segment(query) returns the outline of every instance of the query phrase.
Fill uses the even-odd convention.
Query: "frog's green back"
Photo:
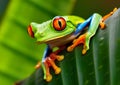
[[[75,16],[68,16],[68,18],[74,25],[78,25],[76,24],[81,23],[85,21],[86,20],[81,17]]]

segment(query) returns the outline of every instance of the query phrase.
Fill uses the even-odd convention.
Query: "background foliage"
[[[30,22],[34,21],[40,23],[52,18],[57,15],[63,15],[74,14],[86,18],[93,14],[95,12],[97,12],[103,15],[107,13],[112,10],[115,6],[120,7],[119,0],[114,1],[110,0],[105,0],[107,1],[101,0],[100,2],[95,0],[91,1],[88,2],[90,3],[86,3],[86,0],[82,1],[78,0],[57,0],[59,1],[53,0],[4,0],[0,0],[0,55],[0,85],[10,85],[14,84],[14,82],[25,78],[29,76],[34,70],[34,68],[33,68],[38,61],[42,55],[44,50],[45,45],[39,45],[35,44],[35,40],[30,38],[27,33],[26,29]],[[85,75],[81,74],[80,75],[84,76],[83,80],[76,73],[73,79],[77,80],[72,81],[71,82],[76,82],[76,85],[79,83],[84,84],[90,84],[90,81],[92,85],[96,83],[95,79],[93,63],[91,63],[93,59],[89,56],[90,57],[85,57],[84,60],[75,58],[75,60],[71,58],[64,61],[60,64],[65,64],[65,66],[64,65],[60,65],[62,69],[64,69],[64,71],[61,77],[66,79],[66,76],[71,76],[68,74],[63,74],[69,71],[73,71],[69,69],[74,69],[73,67],[71,68],[70,62],[77,65],[75,66],[80,68],[73,70],[76,71],[74,72],[83,70],[83,71]],[[105,80],[108,82],[110,81],[108,76],[109,71],[109,69],[107,69],[108,71],[104,70],[102,71],[104,72],[108,72],[104,76]],[[106,67],[103,68],[108,68],[109,61],[105,61],[107,59],[104,59],[105,64]],[[75,62],[76,61],[81,62],[83,66],[79,67],[80,65]],[[109,64],[112,65],[114,69],[115,68],[116,64],[114,66],[114,62]],[[108,52],[104,49],[103,48],[100,54],[104,53],[102,51]],[[77,48],[75,52],[75,55],[78,55],[77,49],[81,48]],[[94,51],[98,50],[93,45]],[[110,40],[115,38],[112,35],[111,36]],[[108,48],[107,44],[100,48],[104,47]],[[110,50],[110,54],[115,48],[113,46],[114,49]],[[114,73],[112,77],[110,75],[110,77],[114,79]],[[65,85],[69,84],[70,82],[67,82]],[[91,55],[90,52],[86,55]],[[78,80],[76,79],[76,76],[78,76]],[[66,56],[71,54],[68,53]],[[94,64],[97,69],[96,65],[98,64]],[[90,74],[87,72],[90,71]],[[99,61],[95,61],[97,62],[95,63],[99,62]],[[100,63],[104,62],[100,61]],[[111,71],[112,73],[115,71]],[[69,68],[66,68],[64,67],[68,67]],[[73,52],[72,54],[74,56]],[[96,55],[98,54],[93,54]],[[106,55],[108,54],[103,54]],[[90,69],[85,69],[88,68]],[[62,76],[64,75],[65,77]],[[101,81],[96,81],[99,82]],[[97,84],[100,85],[102,84]]]

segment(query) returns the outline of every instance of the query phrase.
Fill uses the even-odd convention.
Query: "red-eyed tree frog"
[[[66,45],[71,42],[73,42],[72,45],[71,45],[67,47],[67,51],[71,51],[77,46],[81,44],[83,45],[82,55],[83,54],[85,54],[88,49],[89,51],[89,45],[91,37],[93,37],[95,35],[98,28],[100,26],[101,29],[105,28],[105,25],[104,20],[105,20],[113,14],[117,9],[115,8],[114,10],[105,16],[103,17],[97,13],[95,13],[90,17],[86,20],[83,19],[83,18],[76,16],[57,16],[50,20],[42,23],[40,24],[38,24],[34,22],[30,23],[29,27],[28,28],[28,32],[30,36],[37,39],[37,42],[42,43],[46,43],[47,45],[47,47],[42,58],[41,63],[38,63],[36,67],[37,68],[39,68],[41,66],[44,72],[44,79],[49,82],[50,81],[52,80],[52,75],[50,73],[49,67],[52,67],[54,69],[55,73],[55,74],[59,74],[61,71],[60,67],[56,66],[55,62],[53,61],[57,60],[60,61],[64,59],[64,56],[62,55],[58,55],[58,53],[62,50],[64,50]],[[56,46],[58,49],[53,51],[53,50]]]

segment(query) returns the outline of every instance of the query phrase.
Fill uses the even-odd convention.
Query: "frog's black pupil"
[[[58,20],[58,23],[61,29],[62,25],[61,21]]]

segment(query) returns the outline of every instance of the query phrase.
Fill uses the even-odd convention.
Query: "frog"
[[[50,67],[52,67],[55,72],[55,74],[59,74],[61,72],[61,68],[56,65],[55,60],[61,61],[64,59],[64,55],[59,55],[60,52],[66,49],[69,52],[73,51],[76,46],[82,45],[82,53],[83,55],[86,54],[87,50],[89,50],[90,46],[89,48],[90,41],[93,36],[95,36],[96,32],[97,32],[98,28],[103,29],[106,27],[105,20],[109,18],[110,16],[114,14],[114,13],[117,9],[116,7],[113,11],[106,15],[102,17],[100,14],[96,13],[95,13],[87,19],[86,20],[81,17],[73,15],[65,16],[55,16],[54,18],[42,23],[31,22],[29,26],[28,27],[28,33],[31,37],[36,39],[37,43],[41,44],[44,43],[47,45],[41,60],[40,61],[36,66],[36,70],[37,69],[41,67],[43,70],[44,76],[43,78],[48,82],[50,82],[52,80],[52,76],[50,72]],[[69,42],[69,46],[68,44]]]

